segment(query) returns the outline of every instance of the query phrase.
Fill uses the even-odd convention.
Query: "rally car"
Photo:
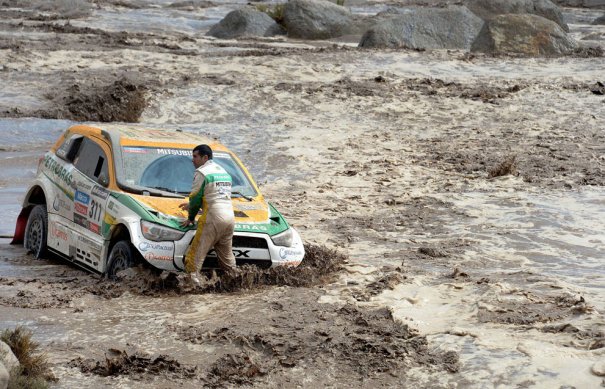
[[[38,259],[50,251],[92,271],[113,277],[118,271],[131,267],[143,260],[158,269],[183,272],[185,254],[195,234],[195,227],[184,228],[179,225],[188,215],[178,206],[186,201],[192,184],[194,167],[191,161],[192,149],[198,144],[207,144],[213,149],[214,159],[233,177],[232,199],[236,221],[233,243],[233,251],[238,265],[251,264],[264,268],[283,265],[297,266],[304,257],[303,243],[298,233],[271,204],[266,202],[248,171],[237,157],[222,144],[202,136],[186,132],[121,126],[101,126],[78,125],[68,128],[51,149],[40,161],[35,181],[27,190],[16,226],[13,243],[23,243],[26,249]],[[204,267],[217,267],[216,255],[212,250],[204,262]]]

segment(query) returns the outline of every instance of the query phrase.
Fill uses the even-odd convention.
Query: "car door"
[[[77,237],[75,252],[69,254],[73,259],[99,271],[104,268],[103,260],[105,255],[104,248],[104,239],[102,235],[102,225],[108,198],[110,193],[106,188],[109,182],[109,145],[100,139],[85,137],[73,162],[74,167],[72,178],[74,193],[73,222]]]
[[[82,136],[77,134],[67,134],[62,144],[54,154],[50,152],[46,154],[42,163],[41,168],[42,174],[51,181],[53,185],[49,185],[46,189],[48,220],[48,233],[47,240],[48,248],[69,257],[71,251],[75,251],[75,238],[73,232],[73,191],[72,175],[74,168],[72,162],[76,152],[77,152],[82,140]]]

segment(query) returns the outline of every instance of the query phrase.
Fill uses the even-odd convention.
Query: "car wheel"
[[[25,234],[24,245],[28,252],[33,254],[36,259],[40,259],[46,254],[47,246],[48,217],[47,210],[45,205],[36,205],[30,212],[26,226]]]
[[[108,261],[107,277],[111,279],[115,279],[117,273],[123,270],[133,267],[135,264],[134,250],[130,242],[123,240],[116,243],[113,247],[110,253]]]

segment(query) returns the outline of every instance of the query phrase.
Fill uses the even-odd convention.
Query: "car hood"
[[[243,199],[237,198],[232,200],[236,223],[268,223],[271,215],[271,211],[269,205],[263,200],[256,200],[250,201]],[[187,199],[171,198],[137,195],[129,195],[151,211],[156,211],[166,216],[178,218],[188,218],[188,213],[180,209],[178,205],[187,203]]]

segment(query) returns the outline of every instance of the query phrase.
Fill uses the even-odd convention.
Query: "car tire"
[[[28,252],[33,254],[36,259],[41,259],[46,254],[47,250],[48,222],[48,215],[46,205],[35,205],[29,215],[25,230],[24,245]]]
[[[107,277],[111,279],[115,279],[118,272],[135,266],[136,262],[134,249],[131,243],[125,240],[117,242],[112,248],[108,260]]]

